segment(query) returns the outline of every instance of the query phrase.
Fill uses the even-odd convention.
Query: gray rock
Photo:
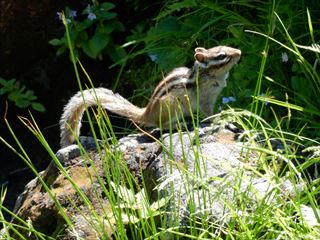
[[[104,142],[98,142],[102,150],[97,152],[94,139],[86,137],[79,138],[83,148],[80,152],[78,145],[73,145],[58,151],[56,155],[63,166],[67,169],[68,175],[73,181],[73,186],[65,174],[53,163],[40,175],[62,207],[65,213],[71,220],[74,225],[74,229],[65,228],[65,224],[54,201],[41,185],[39,180],[32,180],[26,187],[25,191],[18,199],[15,210],[19,217],[32,222],[33,227],[49,235],[58,229],[64,229],[63,239],[99,239],[101,233],[92,227],[85,219],[90,218],[93,209],[102,222],[105,217],[111,209],[108,198],[104,192],[102,183],[108,185],[108,178],[105,174],[105,162],[112,152],[119,151],[129,170],[139,184],[146,183],[146,192],[151,201],[157,201],[159,197],[170,198],[163,210],[166,212],[167,226],[183,227],[200,218],[210,221],[222,226],[229,221],[232,216],[230,209],[237,209],[237,205],[240,200],[239,194],[245,194],[247,202],[253,212],[256,207],[256,203],[262,198],[267,196],[276,185],[279,191],[273,191],[278,199],[284,200],[294,194],[294,188],[290,181],[285,179],[278,182],[269,179],[262,174],[258,175],[253,173],[258,167],[259,153],[251,150],[248,142],[240,142],[236,140],[239,130],[230,124],[225,126],[205,126],[190,132],[184,131],[171,134],[166,133],[156,141],[157,132],[152,132],[153,136],[149,136],[141,134],[130,135],[119,140],[118,145],[114,147],[104,148]],[[107,224],[103,224],[105,230],[111,238],[116,225],[116,220],[109,220]],[[78,187],[85,195],[92,207],[86,206],[83,200],[75,190],[74,185]],[[20,232],[29,239],[37,238],[28,232]],[[118,164],[111,159],[107,167],[111,168]],[[89,156],[80,155],[83,149]],[[274,201],[275,197],[269,197],[270,201]],[[174,238],[168,235],[162,238]]]

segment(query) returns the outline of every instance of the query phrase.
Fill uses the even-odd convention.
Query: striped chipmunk
[[[120,95],[105,88],[96,88],[83,91],[83,98],[80,91],[72,97],[64,108],[60,121],[60,144],[62,148],[72,144],[75,140],[75,136],[79,136],[81,124],[81,120],[86,107],[90,107],[99,105],[103,108],[118,115],[126,117],[135,122],[143,125],[147,127],[156,127],[161,126],[165,129],[180,118],[181,114],[186,117],[190,116],[192,110],[194,113],[198,108],[204,116],[209,116],[213,114],[213,105],[222,90],[226,85],[226,80],[228,77],[230,69],[239,61],[241,54],[241,50],[225,46],[219,46],[208,49],[199,47],[195,49],[195,62],[193,68],[181,67],[175,69],[170,73],[161,81],[157,85],[146,107],[141,108],[134,105]],[[199,92],[198,100],[196,95],[197,91]],[[197,108],[197,101],[199,105]]]

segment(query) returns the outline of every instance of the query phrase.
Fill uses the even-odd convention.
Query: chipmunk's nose
[[[241,54],[241,50],[240,49],[236,49],[235,54],[239,56],[240,58]]]

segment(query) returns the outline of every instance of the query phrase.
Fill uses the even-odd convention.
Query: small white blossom
[[[156,54],[149,54],[149,56],[152,62],[156,62],[158,57],[157,56]]]
[[[56,15],[58,19],[62,22],[63,22],[63,13],[61,12],[57,12]],[[68,24],[72,22],[71,21],[69,18],[64,18],[66,19],[66,23]]]
[[[96,15],[93,13],[91,12],[89,13],[87,18],[90,20],[92,20],[96,19]]]
[[[70,18],[72,18],[72,19],[76,17],[77,15],[77,11],[73,10],[71,10],[69,14]]]
[[[225,104],[229,102],[229,99],[225,97],[222,98],[222,103]]]
[[[62,21],[63,17],[62,16],[62,12],[56,12],[56,15],[58,19]]]
[[[269,103],[267,99],[269,98],[263,93],[262,93],[258,96],[264,98],[264,100],[263,101],[265,106],[267,106]]]
[[[223,97],[222,100],[222,104],[226,104],[231,102],[235,102],[236,100],[236,98],[232,96],[228,97]]]
[[[229,102],[235,102],[236,100],[236,98],[232,96],[229,97]]]
[[[286,52],[282,52],[281,55],[281,62],[285,62],[284,63],[288,62],[288,56]]]
[[[88,4],[85,10],[86,11],[89,13],[90,12],[92,12],[92,9],[90,4]]]

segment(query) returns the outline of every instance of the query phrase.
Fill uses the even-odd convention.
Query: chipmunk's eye
[[[220,52],[217,56],[212,59],[215,60],[222,60],[226,58],[227,57],[226,53],[222,52]]]

